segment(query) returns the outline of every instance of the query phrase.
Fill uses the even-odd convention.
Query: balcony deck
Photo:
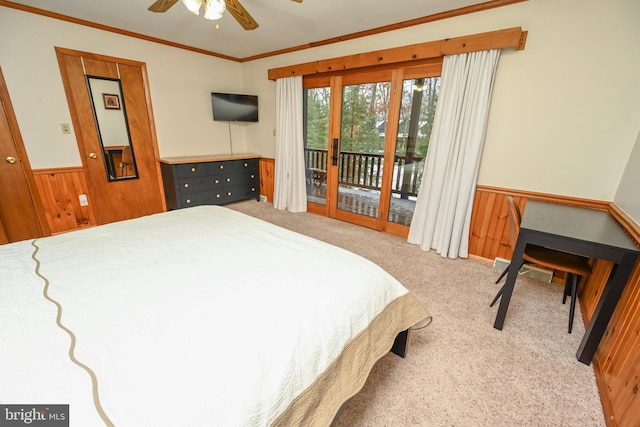
[[[378,196],[373,190],[359,189],[353,188],[339,193],[338,208],[342,210],[358,214],[375,218],[379,216]],[[392,197],[391,200],[388,220],[395,223],[409,226],[412,218],[415,205],[415,197],[408,199],[402,199],[399,197]],[[326,183],[319,184],[313,183],[307,185],[307,201],[325,205],[326,197]]]
[[[378,195],[381,188],[383,164],[383,154],[371,153],[344,151],[339,154],[339,169],[338,176],[340,187],[338,209],[375,218],[379,216]],[[392,193],[388,221],[409,226],[412,218],[423,169],[422,162],[424,158],[415,156],[409,157],[396,155],[394,159]],[[325,205],[326,193],[326,176],[328,157],[328,150],[305,148],[305,159],[307,183],[307,201]]]

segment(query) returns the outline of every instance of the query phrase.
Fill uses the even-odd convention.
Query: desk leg
[[[589,366],[604,334],[613,313],[625,287],[634,269],[637,257],[631,254],[625,254],[619,264],[614,265],[595,310],[588,325],[576,355],[579,361]]]
[[[515,284],[517,277],[519,273],[519,269],[514,267],[509,269],[500,302],[494,325],[495,329],[502,330],[507,311]],[[523,261],[524,248],[526,247],[526,234],[521,229],[514,251],[510,266],[517,266],[522,265]]]

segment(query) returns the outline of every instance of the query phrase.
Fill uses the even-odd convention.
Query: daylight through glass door
[[[373,218],[379,218],[379,208],[383,177],[383,167],[385,143],[385,133],[390,95],[390,81],[348,85],[343,87],[338,172],[337,209]]]
[[[304,128],[306,183],[308,207],[310,211],[406,237],[412,218],[420,186],[439,93],[441,64],[429,64],[401,69],[366,72],[341,76],[321,76],[305,79],[304,102]]]
[[[397,132],[391,197],[388,212],[388,221],[409,226],[411,222],[422,178],[425,160],[430,138],[440,86],[440,77],[408,79],[403,81],[402,97]]]

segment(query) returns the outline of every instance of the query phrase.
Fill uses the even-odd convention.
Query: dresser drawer
[[[244,170],[250,170],[257,171],[259,167],[259,160],[257,159],[248,159],[244,160],[240,160],[236,161],[233,167],[235,171]]]
[[[218,205],[246,199],[253,197],[259,197],[259,187],[235,186],[231,186],[217,191],[207,191],[181,195],[181,207],[188,207],[202,205]]]
[[[259,158],[238,158],[230,160],[208,161],[170,164],[162,163],[161,170],[163,178],[167,209],[175,209],[206,204],[223,204],[254,197],[259,201]]]
[[[258,185],[258,174],[254,171],[244,171],[246,172],[236,173],[226,172],[222,174],[218,175],[184,178],[178,180],[178,185],[180,194],[187,194],[210,190],[213,191],[217,191],[221,188],[225,188],[229,186],[242,185]]]
[[[197,177],[204,176],[208,176],[220,174],[233,170],[233,168],[235,161],[223,161],[219,162],[195,163],[176,165],[177,173],[179,178]]]
[[[237,172],[243,170],[258,170],[258,159],[248,159],[244,160],[232,160],[216,162],[181,164],[176,166],[178,177],[181,178],[194,177],[216,175],[231,172]]]

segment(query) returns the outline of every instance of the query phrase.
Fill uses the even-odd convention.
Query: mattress
[[[420,303],[395,279],[374,263],[347,251],[220,206],[203,206],[184,209],[0,247],[0,403],[69,404],[71,425],[164,426],[208,426],[329,425],[341,405],[361,388],[373,364],[389,350],[396,335],[407,328],[429,324],[430,318]]]

